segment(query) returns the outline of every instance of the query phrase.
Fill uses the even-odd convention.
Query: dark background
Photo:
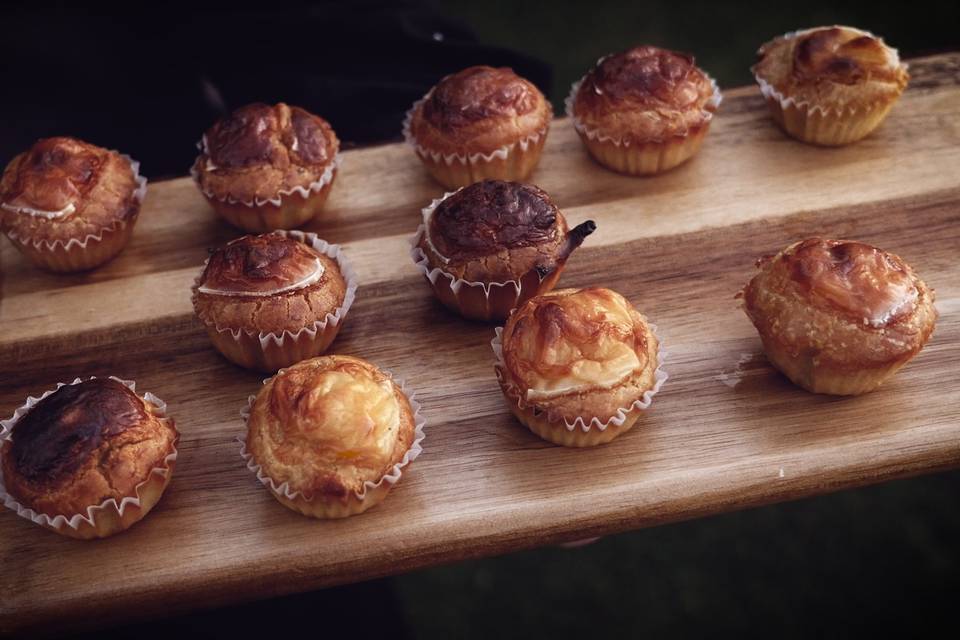
[[[643,42],[688,51],[725,87],[748,84],[755,50],[762,42],[785,31],[824,24],[850,24],[881,34],[906,57],[960,48],[960,2],[865,3],[845,5],[824,2],[744,3],[645,1],[541,2],[494,0],[486,2],[270,2],[258,7],[234,3],[209,8],[175,4],[89,8],[55,3],[33,3],[0,11],[0,160],[4,163],[39,137],[70,134],[133,155],[151,178],[184,174],[195,154],[194,142],[221,113],[253,100],[299,104],[329,119],[347,147],[398,139],[402,113],[443,75],[472,64],[509,65],[541,86],[559,112],[568,88],[600,55]],[[407,638],[718,636],[835,637],[920,634],[938,626],[955,635],[960,579],[960,473],[954,472],[606,538],[580,549],[548,548],[421,571],[395,578],[98,632],[88,638],[241,637],[300,633]]]

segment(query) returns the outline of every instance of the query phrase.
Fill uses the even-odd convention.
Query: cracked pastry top
[[[213,125],[203,136],[200,154],[192,167],[201,190],[220,200],[247,202],[270,200],[297,187],[308,188],[320,179],[335,160],[340,142],[327,121],[301,108],[280,103],[273,106],[255,103],[240,108]]]
[[[658,365],[658,342],[645,318],[620,294],[605,288],[561,289],[531,299],[517,309],[508,319],[501,335],[504,378],[518,401],[546,412],[549,419],[597,418],[604,420],[614,415],[619,408],[627,408],[655,384],[655,371]]]
[[[932,333],[937,315],[934,305],[934,293],[901,258],[864,243],[848,241],[811,238],[791,245],[774,256],[766,256],[758,261],[759,272],[741,292],[745,311],[765,341],[770,341],[794,356],[812,356],[816,364],[840,370],[855,370],[883,366],[913,355],[920,350]]]
[[[3,231],[24,240],[67,243],[71,239],[83,240],[90,235],[96,235],[120,222],[135,218],[141,206],[137,196],[139,185],[132,163],[118,153],[69,137],[55,137],[38,140],[28,151],[18,154],[7,166],[0,181],[0,211]]]
[[[351,493],[362,491],[365,482],[377,482],[400,462],[413,443],[415,430],[413,410],[406,396],[389,376],[372,364],[354,357],[335,355],[309,359],[282,370],[265,384],[251,406],[246,447],[264,473],[278,485],[284,483],[307,499],[347,499]]]
[[[716,107],[715,88],[710,78],[696,65],[693,55],[666,50],[651,46],[640,46],[602,58],[583,78],[573,99],[572,114],[583,128],[599,132],[606,137],[637,143],[662,140],[676,136],[684,136],[709,122]]]
[[[11,438],[2,444],[3,476],[6,490],[23,505],[52,517],[59,515],[72,516],[113,497],[118,503],[125,497],[136,495],[136,487],[149,478],[153,469],[164,466],[165,457],[174,451],[177,433],[172,420],[161,415],[152,403],[139,397],[124,384],[109,378],[96,378],[80,383],[63,386],[33,406],[13,427]]]
[[[437,84],[415,108],[410,121],[410,132],[419,144],[432,151],[447,154],[482,153],[489,154],[504,146],[546,130],[552,118],[552,108],[541,92],[529,81],[515,74],[512,69],[474,66],[446,77]]]
[[[426,257],[430,268],[437,268],[459,279],[487,283],[517,280],[530,271],[537,270],[543,278],[563,265],[569,256],[595,228],[593,221],[588,221],[570,230],[563,215],[544,191],[533,185],[495,180],[485,180],[463,188],[446,198],[425,215],[424,229],[418,245]]]
[[[198,317],[205,323],[219,328],[266,334],[298,330],[332,313],[343,304],[346,293],[346,282],[336,261],[303,242],[279,233],[250,235],[239,238],[212,252],[202,273],[193,287],[193,304]]]
[[[758,51],[758,62],[751,68],[756,77],[766,82],[781,94],[798,102],[824,106],[857,107],[868,107],[878,102],[886,102],[900,95],[910,79],[905,64],[901,63],[896,50],[886,45],[881,38],[851,27],[835,26],[800,31],[776,38],[764,44]]]

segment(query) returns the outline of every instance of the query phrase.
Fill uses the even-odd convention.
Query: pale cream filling
[[[239,291],[216,289],[204,286],[198,287],[198,292],[206,294],[228,296],[257,297],[271,296],[276,294],[307,287],[318,281],[322,276],[325,270],[323,265],[319,258],[316,258],[314,271],[312,273],[298,281],[286,286],[267,291]]]
[[[65,207],[59,210],[54,211],[38,209],[26,206],[18,206],[5,203],[1,203],[0,208],[11,212],[49,219],[58,219],[76,212],[76,207],[74,203],[70,203]]]

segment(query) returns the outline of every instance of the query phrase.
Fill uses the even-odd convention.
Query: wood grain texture
[[[408,258],[406,240],[419,223],[419,209],[440,193],[409,150],[400,144],[347,152],[324,218],[310,227],[327,240],[343,244],[361,279],[358,299],[333,350],[370,359],[406,380],[418,392],[428,423],[424,452],[384,503],[365,515],[334,522],[312,521],[280,506],[243,466],[234,439],[243,429],[237,413],[261,376],[231,366],[214,352],[192,315],[188,289],[208,249],[240,234],[215,218],[189,179],[152,184],[131,246],[114,262],[88,275],[56,276],[32,270],[6,242],[0,254],[0,413],[9,416],[25,397],[77,376],[117,374],[164,398],[182,433],[181,454],[172,484],[154,512],[130,531],[111,539],[84,543],[53,535],[4,510],[0,515],[0,631],[83,622],[99,624],[343,583],[435,564],[641,527],[954,467],[960,464],[960,125],[960,53],[913,61],[911,87],[877,134],[849,148],[820,149],[793,142],[772,126],[756,88],[730,90],[699,157],[674,172],[650,180],[617,176],[590,162],[567,120],[555,121],[535,181],[552,195],[572,225],[593,217],[600,229],[570,261],[562,286],[604,285],[622,292],[659,326],[671,378],[636,428],[611,444],[590,450],[566,450],[541,441],[516,423],[505,407],[492,370],[491,326],[461,320],[440,308]],[[812,234],[861,239],[902,255],[936,291],[941,319],[929,346],[881,391],[857,398],[815,397],[792,386],[766,364],[756,333],[732,297],[752,274],[755,257]]]

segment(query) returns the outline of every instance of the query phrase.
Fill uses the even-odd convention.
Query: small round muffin
[[[617,172],[633,175],[649,175],[666,171],[681,164],[697,153],[708,131],[711,120],[722,99],[716,83],[696,65],[694,56],[649,46],[639,46],[601,59],[573,88],[567,100],[567,112],[590,154],[601,164]]]
[[[524,180],[530,175],[538,163],[552,118],[552,107],[535,85],[515,74],[512,69],[474,66],[444,78],[411,108],[404,122],[404,137],[414,148],[427,169],[438,182],[449,189],[465,186],[483,179]]]
[[[659,342],[647,320],[620,294],[604,288],[558,290],[530,299],[513,313],[492,343],[497,359],[495,370],[509,407],[518,420],[541,438],[560,445],[582,447],[608,442],[632,427],[667,377],[660,365]]]
[[[741,292],[744,310],[757,329],[769,361],[797,385],[811,392],[839,395],[857,395],[878,387],[919,352],[932,334],[937,315],[934,305],[934,294],[902,259],[869,245],[858,242],[812,238],[791,245],[774,256],[765,256],[756,263],[760,271]]]
[[[438,299],[448,308],[469,319],[502,321],[520,303],[555,286],[570,254],[597,228],[593,221],[586,221],[569,231],[563,215],[544,191],[533,185],[485,179],[435,201],[423,211],[423,221],[412,240],[412,258],[430,283]]]
[[[337,245],[328,244],[314,234],[297,231],[276,231],[269,234],[241,237],[212,252],[202,272],[192,288],[194,309],[218,351],[235,364],[252,369],[270,372],[323,353],[335,338],[354,299],[357,286],[352,271]]]
[[[0,225],[17,249],[36,266],[56,272],[72,272],[92,269],[114,258],[129,242],[146,190],[146,180],[138,175],[139,164],[124,155],[69,137],[40,139],[27,151],[16,156],[7,166],[0,181]]]
[[[401,476],[403,468],[419,455],[423,438],[422,423],[417,421],[417,407],[388,375],[369,362],[349,356],[332,355],[307,360],[281,371],[266,382],[245,412],[248,430],[243,453],[249,467],[282,504],[302,514],[318,518],[340,518],[363,512],[381,502]]]
[[[205,134],[200,144],[201,152],[190,171],[203,194],[216,212],[233,225],[250,232],[260,232],[298,227],[313,219],[322,209],[332,188],[339,161],[339,140],[327,121],[301,108],[280,103],[274,106],[256,103],[238,109],[212,126]]]
[[[114,378],[90,378],[63,385],[36,400],[31,398],[9,420],[3,421],[2,468],[3,485],[0,491],[6,505],[22,516],[66,536],[84,539],[106,537],[127,529],[146,515],[158,501],[172,477],[179,438],[173,419],[165,416],[165,404],[148,393],[143,399],[134,392],[133,385]]]
[[[878,127],[906,87],[909,79],[906,65],[900,62],[897,51],[870,33],[849,27],[833,26],[793,32],[767,42],[758,51],[758,60],[752,70],[775,121],[789,135],[804,142],[829,146],[843,145],[862,139]]]

